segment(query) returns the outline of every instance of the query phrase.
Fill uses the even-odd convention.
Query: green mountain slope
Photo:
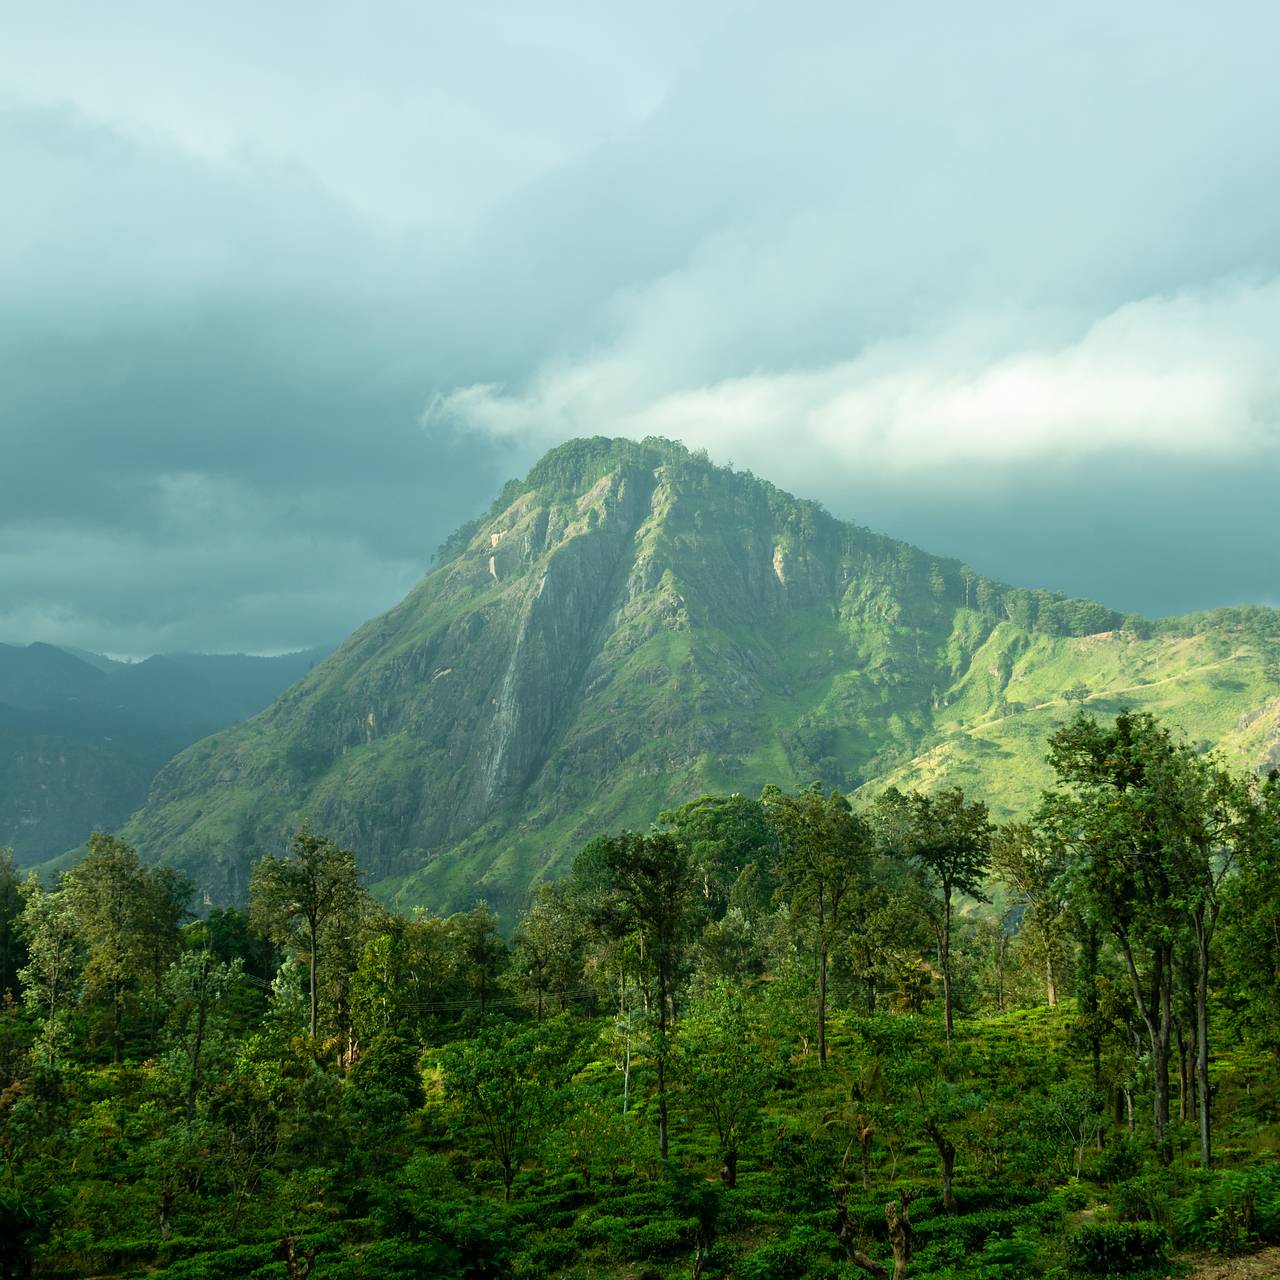
[[[282,845],[303,815],[357,850],[388,898],[446,910],[483,895],[510,914],[522,904],[530,882],[564,867],[583,838],[605,827],[647,823],[658,809],[709,789],[755,791],[768,780],[790,785],[816,778],[851,791],[874,782],[961,780],[1009,811],[1037,792],[1044,730],[1066,712],[1062,691],[1083,680],[1100,707],[1123,696],[1164,708],[1190,732],[1255,760],[1275,750],[1280,690],[1269,667],[1280,652],[1280,613],[1254,609],[1153,624],[1092,603],[990,582],[960,564],[836,520],[819,507],[667,442],[594,439],[562,445],[505,490],[487,516],[452,537],[436,566],[402,603],[362,628],[262,714],[188,748],[157,775],[148,800],[123,831],[147,854],[186,866],[215,900],[243,894],[251,860]]]

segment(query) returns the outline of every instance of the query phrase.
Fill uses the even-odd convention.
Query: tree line
[[[77,1211],[64,1197],[71,1150],[78,1177],[109,1180],[112,1167],[146,1168],[119,1191],[164,1242],[203,1205],[235,1238],[252,1227],[290,1242],[287,1274],[307,1274],[296,1227],[329,1194],[362,1219],[418,1149],[444,1151],[459,1204],[482,1203],[486,1177],[506,1205],[522,1183],[561,1172],[586,1189],[647,1168],[679,1201],[682,1242],[711,1267],[718,1238],[705,1182],[691,1191],[679,1168],[699,1166],[734,1194],[743,1164],[799,1174],[805,1159],[762,1121],[798,1081],[815,1151],[834,1144],[818,1179],[836,1213],[829,1244],[867,1272],[909,1272],[923,1186],[932,1186],[943,1218],[961,1214],[955,1171],[967,1161],[1038,1186],[1043,1166],[1077,1176],[1106,1137],[1148,1149],[1156,1171],[1176,1164],[1175,1135],[1194,1131],[1194,1159],[1206,1169],[1215,1161],[1215,1054],[1223,1044],[1261,1054],[1275,1080],[1280,1034],[1280,780],[1230,768],[1144,713],[1124,712],[1105,725],[1080,712],[1047,743],[1057,782],[1030,814],[1002,826],[961,789],[884,793],[864,805],[822,788],[705,797],[660,814],[648,830],[602,834],[581,848],[566,879],[541,884],[508,937],[484,902],[453,916],[390,913],[364,888],[356,854],[304,825],[285,854],[258,861],[246,904],[192,918],[193,884],[108,835],[94,835],[82,860],[48,889],[0,861],[0,1122],[7,1213],[15,1234],[66,1255]],[[977,1020],[1038,1006],[1066,1019],[1062,1080],[1008,1097],[1020,1050],[982,1048]],[[460,1210],[455,1222],[390,1232],[444,1258],[502,1249]],[[858,1217],[856,1197],[895,1193],[877,1222]],[[18,1205],[51,1206],[28,1222]]]

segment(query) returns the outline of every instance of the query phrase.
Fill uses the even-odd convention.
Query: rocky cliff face
[[[519,908],[531,880],[562,868],[583,838],[603,827],[646,823],[663,807],[712,788],[744,791],[813,779],[850,790],[909,762],[965,707],[978,716],[1005,702],[1017,664],[1084,631],[1139,638],[1102,606],[1007,588],[961,566],[844,523],[751,477],[721,469],[669,442],[575,441],[547,456],[522,483],[510,485],[487,517],[452,540],[440,563],[402,603],[364,627],[266,712],[183,752],[158,775],[146,804],[124,830],[146,853],[186,865],[215,900],[242,895],[251,860],[282,845],[304,815],[355,849],[390,896],[444,910],[484,896],[510,912]],[[974,666],[999,635],[988,661],[995,674],[977,681]]]

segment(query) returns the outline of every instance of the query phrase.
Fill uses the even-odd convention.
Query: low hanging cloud
[[[850,466],[900,472],[975,464],[994,466],[1143,452],[1176,459],[1267,458],[1280,439],[1280,368],[1273,341],[1280,332],[1280,282],[1261,284],[1224,283],[1207,291],[1132,302],[1099,320],[1072,342],[981,352],[987,327],[978,319],[938,335],[872,346],[856,357],[816,369],[754,373],[702,384],[673,385],[660,353],[625,337],[612,349],[585,361],[541,370],[522,393],[486,383],[459,388],[433,402],[427,418],[495,438],[543,445],[608,424],[622,435],[668,435],[742,460],[771,458],[784,438],[789,451],[808,457],[812,481],[836,460]]]

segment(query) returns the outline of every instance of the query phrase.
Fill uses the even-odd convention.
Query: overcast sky
[[[735,1],[393,3],[0,0],[0,642],[48,640],[132,655],[173,648],[273,651],[336,639],[404,594],[446,535],[549,446],[575,434],[671,435],[827,504],[832,511],[1004,577],[1159,615],[1241,601],[1280,604],[1280,79],[1274,71],[1280,12],[1273,4],[740,3]]]

